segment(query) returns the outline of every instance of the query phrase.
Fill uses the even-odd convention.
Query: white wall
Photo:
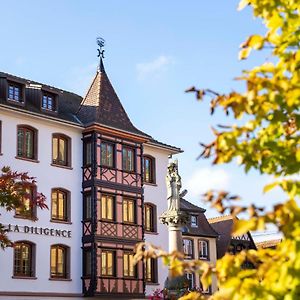
[[[169,151],[145,145],[144,150],[144,155],[150,155],[154,157],[156,162],[156,185],[144,184],[144,202],[149,202],[155,204],[157,207],[157,234],[151,234],[145,233],[145,238],[146,242],[147,242],[160,247],[168,252],[168,233],[167,226],[160,223],[159,217],[163,212],[167,210],[167,192],[166,188],[165,179],[167,171],[168,159]],[[146,284],[146,295],[151,295],[155,289],[163,289],[165,281],[168,275],[168,271],[167,266],[163,265],[160,259],[158,262],[158,280],[159,284],[156,285],[152,284]]]
[[[2,156],[0,156],[0,167],[6,165],[10,166],[13,170],[22,171],[28,171],[30,176],[36,177],[38,191],[46,195],[49,208],[51,207],[51,188],[56,187],[61,187],[71,191],[71,220],[72,224],[62,224],[50,222],[50,210],[37,210],[38,221],[34,222],[29,220],[14,218],[14,212],[8,212],[1,210],[0,222],[3,224],[13,224],[52,228],[72,231],[72,238],[67,238],[41,235],[18,233],[10,233],[9,236],[12,241],[21,240],[27,240],[36,244],[36,275],[37,279],[33,280],[29,279],[13,279],[13,249],[9,248],[4,251],[0,250],[0,261],[1,271],[0,292],[9,291],[42,292],[69,293],[81,293],[82,288],[81,279],[81,225],[80,221],[82,218],[81,213],[82,209],[81,186],[82,145],[81,138],[81,129],[72,127],[64,124],[60,124],[50,120],[45,120],[19,113],[10,111],[5,111],[0,109],[0,121],[2,121]],[[16,157],[17,124],[27,124],[38,129],[38,156],[39,164],[14,158]],[[71,271],[71,281],[55,281],[49,280],[50,274],[50,245],[59,243],[64,244],[70,247]],[[51,166],[51,162],[52,142],[51,137],[54,132],[64,133],[72,139],[72,170]]]

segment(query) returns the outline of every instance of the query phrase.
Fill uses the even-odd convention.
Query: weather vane
[[[104,51],[106,51],[101,49],[103,48],[105,44],[105,40],[103,38],[99,37],[96,40],[99,47],[99,49],[97,49],[98,53],[98,57],[104,58]]]

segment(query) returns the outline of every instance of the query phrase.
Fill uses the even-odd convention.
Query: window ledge
[[[143,182],[144,185],[153,186],[157,187],[158,185],[155,183],[144,182],[146,181]]]
[[[144,233],[146,234],[155,235],[159,235],[159,233],[158,232],[146,231],[145,229]]]
[[[25,276],[13,276],[10,278],[17,279],[24,279],[31,280],[35,280],[38,278],[36,277],[31,277],[27,276],[29,277]]]
[[[145,282],[146,285],[158,286],[161,284],[154,282]]]
[[[14,218],[27,220],[32,221],[34,222],[38,220],[38,218],[36,217],[29,217],[18,215],[14,215]]]
[[[50,222],[54,223],[67,224],[72,224],[72,222],[71,221],[67,221],[52,219],[50,219]]]
[[[72,279],[66,278],[62,278],[56,277],[58,278],[52,277],[50,277],[49,280],[52,281],[72,281]]]
[[[10,99],[12,98],[7,98],[7,102],[20,106],[24,106],[23,107],[25,106],[25,101],[21,100],[23,101],[18,100]]]
[[[31,162],[37,163],[41,162],[39,160],[27,158],[16,156],[14,157],[17,159],[18,159]]]
[[[69,166],[59,165],[60,164],[51,163],[50,165],[52,166],[61,168],[66,169],[73,170],[73,168]]]

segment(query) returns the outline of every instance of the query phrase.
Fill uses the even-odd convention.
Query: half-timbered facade
[[[256,246],[250,232],[248,232],[242,235],[236,236],[231,236],[231,232],[233,227],[233,216],[229,215],[224,215],[226,216],[222,216],[208,219],[209,222],[214,229],[219,235],[217,242],[217,258],[220,258],[224,256],[226,252],[233,254],[235,254],[243,250],[256,249]],[[245,263],[244,267],[253,266],[248,263]]]
[[[31,219],[19,222],[12,213],[2,212],[1,223],[10,226],[10,237],[15,241],[21,241],[18,250],[9,249],[0,258],[1,266],[5,260],[8,270],[21,257],[26,257],[26,261],[19,263],[26,265],[29,271],[21,276],[10,276],[11,272],[7,271],[8,277],[1,281],[0,294],[45,295],[89,296],[138,297],[151,293],[152,288],[162,287],[167,274],[156,261],[152,260],[133,266],[133,252],[135,244],[144,240],[160,244],[162,240],[167,241],[167,229],[158,224],[158,215],[166,209],[166,199],[165,176],[168,156],[179,153],[180,149],[154,140],[151,136],[139,130],[132,124],[110,82],[101,60],[99,68],[85,97],[29,80],[17,77],[4,73],[0,73],[0,156],[2,163],[20,171],[26,171],[37,178],[37,189],[46,194],[49,211],[37,212],[36,223]],[[34,283],[35,288],[27,284],[28,279]],[[20,230],[16,232],[15,225],[23,226]],[[45,275],[49,269],[49,279]],[[16,153],[8,149],[16,149]]]

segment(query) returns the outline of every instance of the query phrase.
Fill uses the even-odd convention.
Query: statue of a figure
[[[167,191],[168,209],[170,211],[178,211],[180,208],[180,190],[182,185],[181,182],[181,178],[179,174],[178,173],[178,162],[176,159],[175,162],[170,162],[168,166],[168,172],[166,178]]]

